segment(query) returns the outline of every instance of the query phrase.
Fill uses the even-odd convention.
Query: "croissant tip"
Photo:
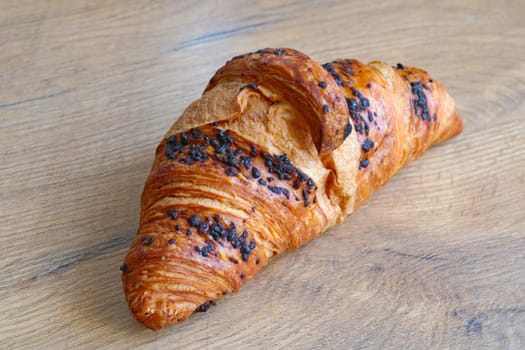
[[[141,323],[146,327],[154,331],[157,331],[161,329],[170,324],[177,322],[185,318],[174,319],[170,318],[165,310],[157,308],[153,309],[142,307],[139,308],[131,309],[131,312],[136,320]]]
[[[154,297],[149,296],[147,292],[144,291],[128,301],[129,308],[134,318],[148,328],[154,331],[160,330],[166,326],[172,324],[185,320],[194,312],[197,306],[192,303],[184,302],[167,301],[160,296]],[[162,300],[161,304],[158,302]]]
[[[155,331],[161,329],[166,325],[167,321],[167,314],[161,309],[157,308],[149,302],[142,300],[137,300],[143,298],[137,298],[129,302],[129,307],[132,314],[134,318],[148,328]]]
[[[137,315],[135,315],[135,318],[146,327],[153,331],[157,331],[161,329],[166,325],[165,321],[160,318],[159,318],[157,313],[154,313],[147,316],[144,318],[137,318]]]

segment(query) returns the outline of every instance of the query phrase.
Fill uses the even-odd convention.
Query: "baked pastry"
[[[376,62],[365,64],[353,59],[339,60],[320,65],[301,52],[291,49],[265,49],[232,58],[212,77],[201,98],[190,105],[165,135],[156,151],[156,157],[142,195],[140,227],[121,268],[125,296],[135,318],[153,330],[186,319],[195,311],[205,311],[214,300],[237,290],[267,264],[271,257],[301,246],[341,221],[361,205],[402,167],[418,157],[433,144],[449,139],[462,131],[462,124],[452,99],[441,84],[420,69]]]

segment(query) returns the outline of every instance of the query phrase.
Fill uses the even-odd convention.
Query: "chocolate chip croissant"
[[[454,102],[442,85],[420,69],[376,62],[365,64],[353,59],[339,60],[320,65],[301,52],[290,49],[265,49],[232,58],[212,77],[201,98],[190,105],[167,133],[156,150],[156,157],[142,195],[140,227],[121,268],[125,296],[135,318],[153,330],[186,319],[195,311],[205,311],[214,300],[237,290],[267,264],[271,257],[301,246],[341,221],[361,205],[402,167],[425,152],[431,145],[449,139],[462,131],[462,123],[456,111]]]

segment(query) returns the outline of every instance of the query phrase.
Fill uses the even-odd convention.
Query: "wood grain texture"
[[[239,2],[144,1],[6,0],[0,2],[0,223],[0,313],[0,348],[128,348],[379,349],[525,349],[525,33],[523,1],[390,1],[385,3],[365,1],[267,1],[249,5]],[[443,82],[456,101],[466,126],[462,136],[433,149],[394,178],[362,208],[342,224],[306,246],[276,259],[236,295],[228,295],[207,313],[196,315],[186,322],[154,333],[137,324],[130,316],[122,292],[119,267],[137,228],[140,193],[152,162],[154,149],[161,137],[186,106],[201,93],[214,71],[233,55],[266,47],[295,47],[323,63],[338,57],[354,57],[364,61],[377,59],[421,67]]]

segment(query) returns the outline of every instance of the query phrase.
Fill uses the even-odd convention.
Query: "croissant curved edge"
[[[237,291],[275,256],[300,246],[317,237],[352,213],[404,166],[424,153],[432,145],[449,139],[462,132],[462,124],[453,100],[442,85],[423,70],[399,64],[393,67],[381,62],[362,63],[354,59],[341,59],[320,65],[301,52],[285,48],[271,49],[267,48],[233,58],[215,73],[200,98],[190,105],[168,131],[157,148],[154,162],[142,195],[139,229],[121,268],[125,296],[133,317],[153,330],[187,319],[195,312],[204,311],[225,294]]]

